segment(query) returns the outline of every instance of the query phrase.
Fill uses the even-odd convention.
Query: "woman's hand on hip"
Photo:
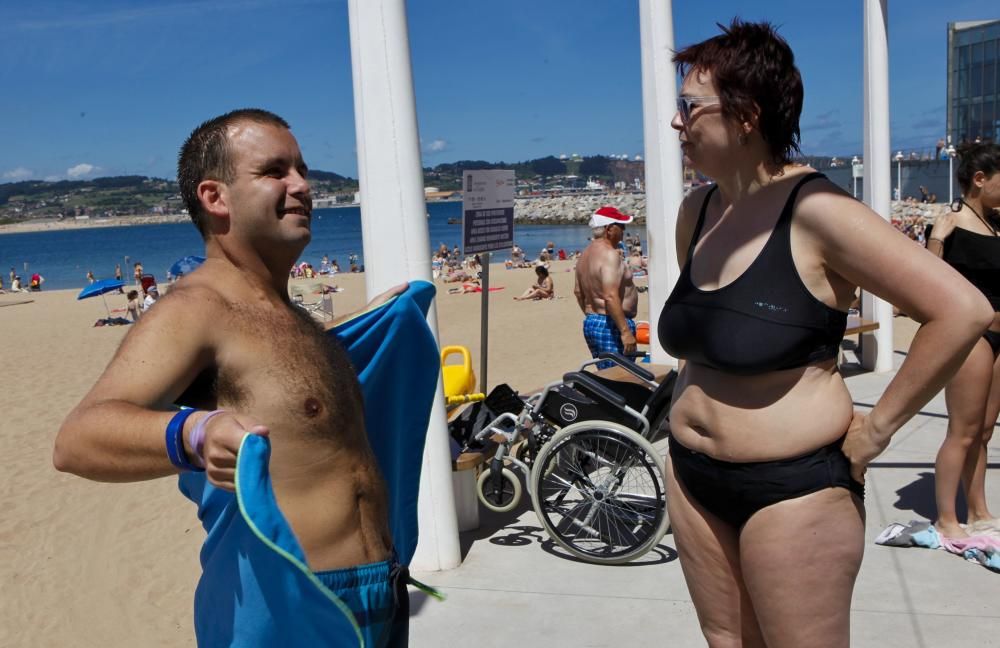
[[[888,447],[890,437],[878,433],[871,418],[867,414],[856,411],[840,449],[850,462],[851,466],[850,470],[852,478],[861,484],[865,484],[865,475],[868,465]]]

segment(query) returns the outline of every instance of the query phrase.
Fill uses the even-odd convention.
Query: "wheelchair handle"
[[[622,408],[626,407],[626,399],[621,395],[614,392],[595,380],[584,372],[571,372],[563,375],[563,380],[582,387],[589,391],[594,395],[615,405]]]
[[[598,356],[598,360],[610,360],[614,362],[637,377],[650,381],[655,381],[655,375],[651,372],[640,366],[623,355],[615,352],[601,352]]]

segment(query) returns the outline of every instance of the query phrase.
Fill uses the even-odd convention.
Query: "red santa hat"
[[[623,226],[633,221],[633,217],[623,213],[613,206],[605,205],[598,209],[591,217],[589,223],[589,227],[600,227],[615,224]]]

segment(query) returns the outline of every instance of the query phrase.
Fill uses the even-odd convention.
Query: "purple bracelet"
[[[209,420],[218,414],[222,413],[226,410],[218,409],[210,412],[196,423],[189,437],[189,442],[194,452],[194,461],[200,467],[204,467],[203,449],[206,426]]]

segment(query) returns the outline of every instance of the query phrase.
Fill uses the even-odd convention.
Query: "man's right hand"
[[[621,339],[624,346],[624,356],[629,357],[636,353],[637,343],[635,336],[629,329],[627,332],[621,334]]]
[[[266,426],[254,423],[251,417],[229,412],[221,412],[206,424],[202,455],[207,479],[211,484],[226,491],[235,492],[235,478],[237,455],[244,436],[249,433],[268,437],[269,430]],[[194,420],[185,425],[185,449],[189,457],[195,455],[189,441],[189,435],[198,421]],[[210,413],[206,412],[199,415],[199,420]]]

